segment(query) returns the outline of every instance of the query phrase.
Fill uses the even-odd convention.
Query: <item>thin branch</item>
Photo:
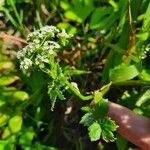
[[[27,41],[23,39],[10,35],[7,34],[3,32],[1,33],[0,34],[0,38],[7,40],[11,40],[19,42],[25,44],[27,44]]]

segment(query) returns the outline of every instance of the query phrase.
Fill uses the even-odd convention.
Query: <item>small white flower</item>
[[[53,53],[55,52],[51,49],[47,52],[51,55],[55,54]]]
[[[26,50],[24,49],[17,52],[17,58],[20,59],[24,57],[25,57],[26,53]]]
[[[40,40],[39,39],[35,39],[34,38],[33,43],[38,44],[40,44]]]
[[[106,30],[104,29],[102,30],[100,30],[101,35],[102,34],[105,34],[106,32]]]
[[[46,63],[50,62],[49,61],[49,60],[46,55],[42,55],[38,54],[35,59],[35,64],[38,65],[43,62]]]
[[[41,31],[50,32],[55,32],[55,33],[59,32],[59,28],[58,30],[55,26],[50,25],[52,26],[45,26],[41,28]]]
[[[145,59],[146,57],[146,55],[144,55],[140,57],[142,58],[140,59]]]
[[[67,34],[65,30],[63,28],[62,32],[58,33],[57,36],[57,37],[64,38],[71,38],[73,36],[71,34]]]
[[[17,58],[21,60],[20,67],[21,69],[28,70],[32,65],[34,68],[33,64],[40,68],[43,67],[45,67],[45,63],[50,63],[49,61],[49,57],[53,55],[54,56],[56,56],[56,51],[62,47],[63,46],[62,42],[59,41],[61,40],[68,41],[68,37],[69,38],[73,35],[67,34],[65,30],[60,31],[59,29],[54,26],[45,26],[40,29],[33,32],[29,34],[27,38],[28,43],[29,44],[17,53]],[[61,38],[63,39],[58,39]],[[54,40],[56,41],[53,41]],[[29,59],[30,58],[32,59]]]
[[[28,69],[32,66],[32,61],[30,59],[26,58],[23,59],[25,60],[22,60],[20,64],[20,67],[23,71],[23,69],[27,70]]]
[[[39,48],[36,46],[39,46],[39,44],[29,43],[30,44],[25,47],[25,48],[28,54],[28,55],[32,55],[32,53],[37,49],[35,48]]]
[[[146,47],[145,49],[147,53],[150,49],[149,47]]]
[[[51,41],[46,41],[43,46],[47,48],[49,47],[50,50],[57,49],[61,48],[60,47],[60,46],[57,42]]]
[[[42,39],[43,38],[43,34],[41,32],[40,34],[39,32],[38,37]]]
[[[39,32],[38,37],[42,39],[43,38],[47,36],[48,34],[50,37],[54,37],[56,35],[54,34],[59,32],[59,28],[58,30],[55,26],[45,26],[43,27],[39,30],[37,31]]]
[[[33,40],[33,39],[38,37],[39,33],[39,30],[32,32],[27,36],[27,41],[29,41]]]

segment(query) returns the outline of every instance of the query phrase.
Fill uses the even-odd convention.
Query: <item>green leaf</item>
[[[32,92],[34,92],[43,88],[43,87],[46,83],[46,81],[45,81],[43,76],[42,73],[43,72],[35,71],[37,72],[33,72],[32,74],[33,75],[29,77],[31,78],[26,78],[26,76],[24,76],[23,80],[27,83],[30,88],[31,88]]]
[[[104,99],[102,99],[97,103],[96,103],[92,111],[93,115],[95,119],[99,119],[105,117],[108,111],[108,100]]]
[[[86,105],[86,106],[81,107],[81,110],[84,112],[89,112],[91,110],[90,106]]]
[[[43,145],[38,142],[35,144],[35,148],[32,150],[59,150],[57,148],[49,146]]]
[[[22,91],[17,91],[13,93],[13,98],[18,101],[19,100],[20,101],[24,101],[29,99],[29,96],[26,92]]]
[[[60,1],[60,7],[65,10],[69,9],[71,7],[69,3],[64,1]]]
[[[98,7],[100,8],[96,8],[93,13],[91,17],[90,24],[90,28],[92,29],[99,28],[101,26],[101,22],[104,20],[101,20],[105,18],[104,17],[112,13],[113,9],[112,7]]]
[[[83,0],[85,5],[87,6],[91,6],[94,7],[94,1],[90,0]]]
[[[93,6],[87,5],[82,5],[81,3],[77,5],[76,6],[71,8],[64,13],[65,17],[68,19],[79,22],[79,23],[83,23],[85,20],[93,10],[94,9]]]
[[[150,89],[149,89],[137,100],[136,105],[139,106],[140,106],[149,100],[150,100]]]
[[[119,135],[117,135],[116,146],[117,144],[117,149],[120,150],[126,150],[128,145],[128,143],[126,139]]]
[[[1,76],[0,79],[0,86],[5,86],[9,85],[13,83],[20,78],[16,77],[18,76],[12,75],[6,75],[8,76],[4,75],[6,76]]]
[[[136,66],[135,65],[132,65],[128,66],[118,66],[115,68],[111,70],[110,71],[110,80],[114,82],[120,82],[129,80],[134,78],[139,75],[139,72]]]
[[[117,139],[113,136],[115,135],[110,131],[106,129],[107,130],[102,130],[102,137],[105,142],[113,142]]]
[[[12,144],[10,140],[0,140],[0,150],[14,150],[15,148],[13,144]]]
[[[104,118],[101,122],[100,124],[101,126],[102,132],[102,136],[103,140],[105,140],[107,142],[112,142],[116,140],[116,138],[114,136],[113,132],[116,131],[116,130],[118,127],[115,122],[116,121],[114,121],[107,117],[108,118]]]
[[[142,1],[137,1],[131,0],[131,10],[132,20],[135,21],[136,21],[139,14],[140,9],[141,7]]]
[[[143,115],[144,113],[142,109],[140,108],[136,108],[136,106],[133,110],[133,112],[134,112],[139,115]]]
[[[101,125],[102,129],[106,129],[110,131],[116,131],[116,130],[118,127],[115,122],[116,121],[114,121],[110,118],[107,117],[105,118],[101,121]]]
[[[111,29],[115,22],[118,18],[119,17],[118,12],[113,12],[113,9],[110,13],[110,15],[102,16],[99,21],[97,20],[96,19],[96,14],[94,15],[93,20],[93,22],[91,19],[90,24],[90,28],[93,29],[97,29],[98,28],[102,30],[106,31]]]
[[[88,130],[89,132],[89,136],[91,140],[92,141],[96,141],[100,139],[101,133],[102,132],[101,129],[100,125],[96,122],[93,123],[93,124],[89,126]]]
[[[57,27],[61,29],[64,29],[68,32],[66,33],[72,34],[73,34],[73,35],[77,33],[77,28],[68,23],[62,22],[60,23],[59,24],[58,22]]]
[[[0,107],[4,106],[6,103],[5,98],[4,100],[2,96],[2,100],[0,96]]]
[[[103,69],[102,76],[102,83],[104,84],[109,82],[109,72],[110,68],[112,68],[114,61],[113,59],[115,55],[114,51],[110,51],[106,58],[106,59],[110,61],[106,61],[106,62]]]
[[[6,127],[3,132],[2,135],[2,139],[5,139],[10,136],[12,132],[10,130],[8,127]]]
[[[97,103],[101,101],[102,99],[102,93],[98,91],[95,91],[94,94],[94,102]]]
[[[114,8],[115,11],[118,11],[119,7],[118,9],[118,5],[114,0],[110,0],[108,1],[110,5]]]
[[[4,126],[7,122],[10,117],[9,114],[1,113],[0,111],[0,127]]]
[[[94,121],[94,120],[93,116],[91,112],[87,113],[81,118],[80,124],[83,124],[85,126],[90,126]]]
[[[128,5],[128,1],[120,0],[119,1],[119,23],[118,28],[121,33],[122,31],[122,30],[126,21],[127,15],[127,11],[128,13],[127,9]],[[124,35],[122,32],[121,36],[123,34]]]
[[[143,23],[142,29],[143,31],[147,31],[149,29],[150,25],[150,16],[149,18],[150,14],[150,2],[145,13]]]
[[[140,76],[142,79],[142,80],[149,81],[150,81],[150,69],[145,69],[145,68],[141,71]]]
[[[9,120],[8,125],[12,132],[12,133],[16,133],[20,131],[22,126],[22,117],[18,115],[15,116]]]
[[[141,33],[140,33],[136,35],[138,39],[142,41],[146,41],[147,40],[149,36],[149,32],[143,32]]]
[[[35,134],[32,127],[28,128],[26,128],[21,135],[19,140],[19,144],[24,145],[30,145],[32,141]]]
[[[0,140],[0,148],[1,150],[5,150],[5,146],[9,145],[8,144],[8,141],[4,140]]]

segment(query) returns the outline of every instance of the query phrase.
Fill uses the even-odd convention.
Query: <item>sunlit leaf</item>
[[[147,101],[150,100],[150,89],[145,92],[144,93],[137,101],[136,104],[137,106],[141,106],[143,104]]]
[[[114,0],[110,0],[108,1],[110,5],[114,8],[115,11],[118,11],[119,7],[118,9],[118,5]]]
[[[115,68],[111,70],[110,71],[110,80],[114,82],[120,82],[129,80],[135,78],[137,75],[138,77],[139,72],[136,66],[134,65],[130,65],[132,66],[120,66]]]
[[[149,36],[149,32],[143,32],[145,33],[140,33],[136,35],[138,39],[139,38],[142,42],[143,41],[147,40]]]
[[[89,126],[88,130],[89,132],[89,136],[91,141],[96,141],[100,139],[101,133],[102,132],[101,129],[100,125],[96,122],[93,123],[93,124]]]
[[[143,69],[141,73],[140,72],[140,77],[144,80],[146,81],[150,81],[150,70],[148,69]]]
[[[134,108],[133,111],[134,112],[139,115],[143,115],[144,113],[142,109],[138,108]]]
[[[94,102],[97,103],[101,101],[102,100],[103,101],[102,97],[102,93],[98,91],[95,91],[94,96]]]
[[[8,114],[0,113],[0,127],[4,126],[7,122],[10,117],[10,115]]]
[[[80,4],[76,6],[71,8],[64,13],[65,17],[68,19],[79,22],[79,23],[83,23],[85,20],[93,10],[94,9],[93,6],[87,5],[85,5],[85,6]]]
[[[29,99],[29,95],[27,93],[23,91],[17,91],[13,93],[13,98],[18,101],[18,100],[23,101],[24,101]]]
[[[27,130],[24,130],[20,137],[19,142],[21,145],[30,145],[35,135],[34,131],[32,127],[28,128],[25,129]]]
[[[22,117],[20,116],[16,116],[12,117],[9,121],[8,125],[12,133],[16,133],[20,131],[22,126]]]
[[[68,32],[66,33],[72,34],[76,34],[77,32],[77,28],[68,23],[62,22],[63,23],[59,23],[58,22],[57,27],[61,29],[64,29]]]
[[[11,131],[8,127],[6,127],[3,132],[2,135],[2,139],[5,139],[10,136],[12,132]]]
[[[13,144],[12,144],[10,140],[0,140],[0,150],[14,150],[15,148]]]
[[[69,3],[64,1],[60,1],[60,5],[62,9],[66,10],[70,8],[71,7]]]
[[[6,75],[8,76],[4,75],[6,76],[1,76],[0,79],[0,86],[4,86],[9,85],[15,82],[15,81],[19,79],[17,76],[13,75]]]

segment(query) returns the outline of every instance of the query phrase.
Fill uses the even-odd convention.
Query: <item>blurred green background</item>
[[[19,70],[19,63],[16,57],[16,52],[27,44],[26,39],[27,35],[32,31],[46,25],[54,25],[61,29],[66,29],[67,32],[73,34],[72,47],[69,49],[61,51],[58,57],[60,63],[64,70],[70,68],[76,69],[68,73],[72,81],[76,83],[83,93],[96,90],[113,80],[113,85],[105,96],[115,102],[125,106],[137,113],[149,117],[150,115],[150,38],[150,4],[149,0],[70,0],[0,0],[0,150],[92,150],[132,150],[136,147],[117,134],[117,141],[112,143],[107,143],[102,140],[95,142],[91,142],[88,136],[87,129],[79,124],[82,114],[81,107],[90,103],[88,102],[77,101],[78,98],[69,93],[65,93],[66,101],[57,101],[53,113],[50,109],[51,105],[47,92],[47,85],[45,75],[39,72],[33,72],[31,77],[26,76]]]

